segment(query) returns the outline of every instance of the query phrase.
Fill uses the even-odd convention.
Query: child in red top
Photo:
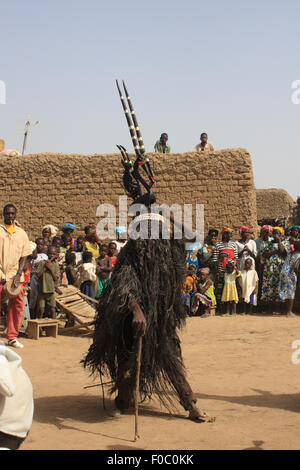
[[[115,242],[110,242],[108,246],[108,256],[110,257],[112,266],[113,268],[117,260],[117,247]]]

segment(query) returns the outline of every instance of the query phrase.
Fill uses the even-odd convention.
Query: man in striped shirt
[[[224,285],[224,277],[227,261],[232,259],[238,260],[238,252],[236,243],[230,240],[232,235],[233,231],[230,227],[224,227],[222,231],[222,240],[216,244],[213,256],[213,263],[214,261],[216,275],[215,276],[215,293],[217,304],[220,310],[221,297]]]

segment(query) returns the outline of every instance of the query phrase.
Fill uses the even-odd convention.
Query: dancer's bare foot
[[[215,421],[215,417],[212,417],[208,415],[205,411],[199,409],[196,405],[197,404],[192,403],[189,412],[189,419],[190,419],[197,422],[213,422]]]

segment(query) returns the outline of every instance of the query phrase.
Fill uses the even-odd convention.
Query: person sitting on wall
[[[154,148],[155,152],[162,153],[171,153],[171,149],[169,144],[167,143],[168,139],[168,134],[164,133],[162,133],[159,140],[156,142]]]
[[[195,150],[198,152],[210,152],[214,151],[214,147],[212,143],[210,142],[208,142],[208,137],[207,133],[202,133],[200,136],[200,143],[196,145]]]
[[[2,139],[0,139],[0,156],[20,156],[20,153],[18,151],[9,149],[5,149],[5,141]]]

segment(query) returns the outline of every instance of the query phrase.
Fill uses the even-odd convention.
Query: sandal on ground
[[[12,340],[8,340],[8,346],[21,349],[21,348],[25,348],[23,347],[25,346],[16,339],[10,339]]]

